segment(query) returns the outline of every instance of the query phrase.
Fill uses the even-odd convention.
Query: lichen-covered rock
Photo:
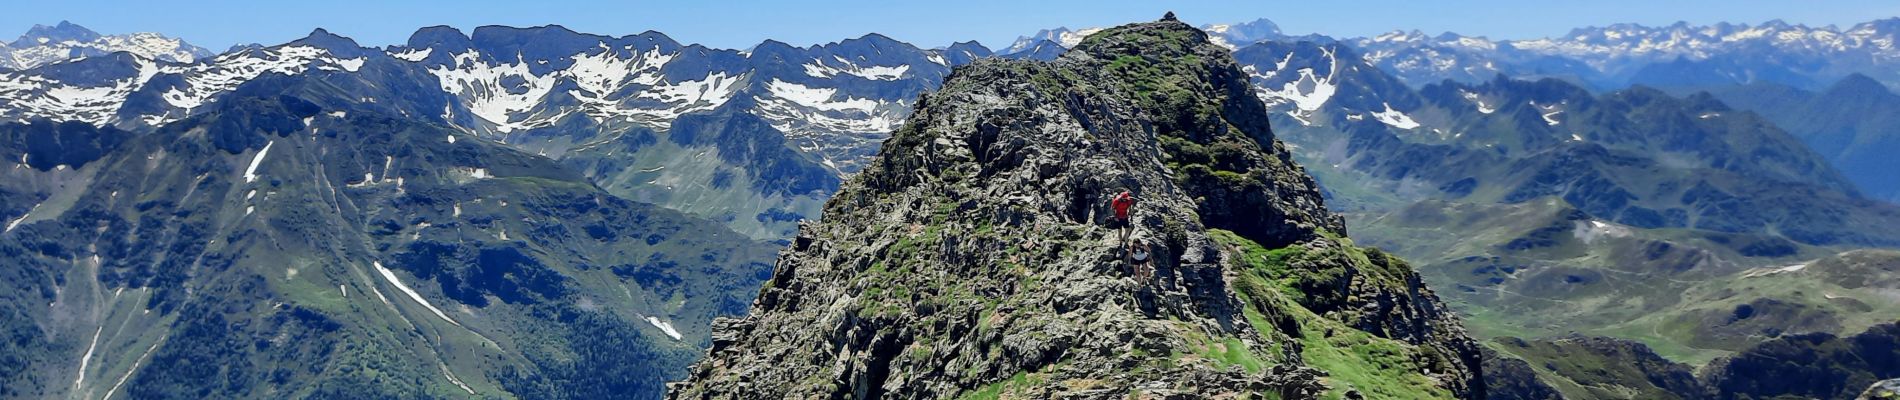
[[[885,144],[878,158],[828,202],[821,222],[804,224],[746,318],[717,322],[709,355],[668,396],[677,399],[722,398],[1310,398],[1322,395],[1429,398],[1481,398],[1478,349],[1407,265],[1393,257],[1351,245],[1340,218],[1325,210],[1319,188],[1272,135],[1264,108],[1229,55],[1189,25],[1167,19],[1104,30],[1053,62],[986,60],[955,70],[941,91],[921,99],[913,116]],[[1131,269],[1116,228],[1108,226],[1108,197],[1125,189],[1142,199],[1133,214],[1134,237],[1149,244],[1153,254],[1152,279]]]

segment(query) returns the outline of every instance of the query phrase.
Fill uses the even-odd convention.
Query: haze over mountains
[[[189,62],[215,54],[211,51],[156,33],[138,33],[115,35],[102,35],[70,22],[63,21],[53,26],[36,25],[12,42],[0,42],[0,68],[11,69],[27,69],[80,57],[100,56],[123,51],[149,58],[175,62]]]
[[[1858,72],[1890,84],[1900,81],[1893,66],[1900,62],[1900,50],[1894,42],[1900,33],[1900,17],[1857,24],[1848,28],[1804,26],[1775,20],[1753,25],[1724,23],[1702,26],[1681,22],[1661,27],[1630,24],[1577,28],[1562,36],[1530,39],[1497,39],[1446,32],[1434,35],[1418,31],[1395,31],[1371,37],[1335,38],[1321,34],[1287,35],[1269,20],[1200,26],[1221,44],[1235,49],[1258,41],[1337,40],[1354,46],[1368,62],[1387,70],[1414,87],[1449,79],[1468,83],[1484,82],[1499,74],[1520,78],[1553,77],[1569,80],[1597,90],[1622,88],[1635,84],[1670,87],[1770,82],[1814,90]],[[1070,47],[1083,35],[1100,28],[1056,28],[1020,38],[1002,53],[1011,54],[1043,40]]]
[[[717,339],[711,318],[745,312],[777,249],[797,242],[799,221],[815,219],[849,178],[871,166],[887,140],[959,67],[989,58],[1057,60],[1099,28],[1043,30],[996,53],[973,41],[930,50],[875,34],[805,48],[769,41],[744,51],[683,44],[657,31],[612,38],[549,27],[422,28],[401,46],[369,47],[320,29],[290,44],[236,48],[221,55],[153,34],[104,36],[64,23],[38,27],[7,46],[0,84],[0,153],[12,165],[0,190],[0,253],[22,265],[5,306],[20,337],[5,354],[28,354],[26,365],[81,359],[55,370],[0,369],[7,397],[92,393],[204,393],[267,397],[275,393],[443,396],[471,393],[560,398],[620,391],[654,396]],[[1200,26],[1212,46],[1227,47],[1285,152],[1316,178],[1328,209],[1345,219],[1354,239],[1408,259],[1478,337],[1511,358],[1536,361],[1579,348],[1603,350],[1606,358],[1642,356],[1622,344],[1556,340],[1518,345],[1507,336],[1544,340],[1573,332],[1638,340],[1674,362],[1723,366],[1654,393],[1736,389],[1755,368],[1724,355],[1770,353],[1805,342],[1856,355],[1808,334],[1847,337],[1892,321],[1892,254],[1867,248],[1900,248],[1900,182],[1894,181],[1896,135],[1882,120],[1900,101],[1882,82],[1894,82],[1893,19],[1836,29],[1785,24],[1583,28],[1557,39],[1503,40],[1409,32],[1355,39],[1286,35],[1265,20]],[[1527,369],[1573,399],[1621,383],[1583,380],[1588,370],[1550,364]],[[208,330],[230,336],[310,338],[301,350],[185,340]],[[259,366],[259,371],[194,371],[200,375],[133,374],[153,367],[209,362]],[[386,382],[351,373],[398,360],[423,360]],[[587,370],[637,359],[655,367],[595,381]],[[241,387],[193,386],[210,375],[247,383]],[[82,355],[95,348],[133,355],[105,361]],[[1772,388],[1780,393],[1835,394],[1828,388]],[[828,235],[851,238],[862,228],[832,225]],[[619,360],[602,354],[616,346],[642,350]],[[565,330],[534,330],[550,320],[572,324]],[[194,354],[188,349],[220,347],[232,353]],[[1830,376],[1851,387],[1867,376]]]

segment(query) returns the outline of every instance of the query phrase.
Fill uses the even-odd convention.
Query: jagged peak
[[[65,20],[63,20],[53,26],[41,25],[36,24],[12,44],[25,44],[32,45],[54,43],[66,41],[88,42],[99,39],[102,35],[90,29]]]
[[[1475,382],[1476,348],[1402,263],[1382,253],[1354,248],[1340,239],[1344,223],[1325,209],[1320,190],[1267,128],[1268,113],[1228,52],[1192,26],[1166,19],[1103,30],[1053,62],[987,58],[952,71],[941,90],[922,98],[904,126],[891,134],[870,166],[852,177],[825,206],[822,220],[803,225],[745,318],[716,322],[711,354],[668,396],[691,398],[955,397],[1025,373],[1048,382],[1101,381],[1102,393],[1144,393],[1147,382],[1174,382],[1169,392],[1188,399],[1267,391],[1298,399],[1317,395],[1317,375],[1290,362],[1270,370],[1185,362],[1137,370],[1126,366],[1186,353],[1211,336],[1247,357],[1272,354],[1272,343],[1302,333],[1298,321],[1249,318],[1304,306],[1272,302],[1262,290],[1251,304],[1234,295],[1245,246],[1276,248],[1295,246],[1363,252],[1365,261],[1345,274],[1408,274],[1367,278],[1367,282],[1414,282],[1410,293],[1398,286],[1334,285],[1341,293],[1310,302],[1319,315],[1348,306],[1345,299],[1384,296],[1405,309],[1403,318],[1341,322],[1312,317],[1310,321],[1415,344],[1435,365],[1396,373],[1431,375],[1442,383],[1428,390],[1461,395]],[[1142,198],[1129,226],[1152,251],[1153,270],[1175,283],[1154,283],[1124,270],[1123,246],[1109,222],[1108,198],[1127,189]],[[1021,387],[1027,397],[1046,397],[1053,392]],[[1001,359],[989,350],[1008,347]],[[1244,306],[1267,310],[1246,315]],[[1014,340],[1032,331],[1035,340]]]
[[[1204,25],[1204,28],[1222,27],[1228,30],[1233,30],[1237,29],[1254,33],[1269,34],[1277,35],[1282,33],[1276,22],[1264,17],[1250,21],[1238,23],[1224,24],[1212,24]]]

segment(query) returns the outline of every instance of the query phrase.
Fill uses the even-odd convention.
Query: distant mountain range
[[[1372,37],[1332,38],[1320,35],[1289,37],[1265,19],[1239,24],[1208,24],[1201,27],[1230,47],[1242,47],[1261,40],[1335,40],[1352,45],[1368,62],[1388,70],[1415,88],[1448,79],[1469,83],[1487,81],[1499,74],[1520,78],[1553,77],[1573,81],[1595,90],[1620,89],[1635,84],[1659,86],[1734,84],[1769,82],[1814,90],[1857,72],[1889,84],[1900,83],[1900,17],[1857,24],[1847,28],[1809,26],[1772,21],[1756,25],[1723,23],[1699,26],[1681,23],[1658,27],[1632,24],[1579,28],[1559,37],[1518,40],[1497,40],[1448,32],[1432,35],[1417,31],[1396,31]],[[1100,28],[1058,28],[1023,37],[1001,53],[1012,54],[1041,39],[1071,47],[1083,34]]]
[[[1666,26],[1627,24],[1579,28],[1559,37],[1497,40],[1448,32],[1432,35],[1417,31],[1396,31],[1371,37],[1333,38],[1319,34],[1287,35],[1271,20],[1259,19],[1250,22],[1201,25],[1214,41],[1233,49],[1264,40],[1338,40],[1354,46],[1367,60],[1417,87],[1447,79],[1471,83],[1486,81],[1499,74],[1515,77],[1558,77],[1598,90],[1620,88],[1635,84],[1666,86],[1769,82],[1815,90],[1857,72],[1891,85],[1900,82],[1900,50],[1894,43],[1900,32],[1900,19],[1875,20],[1845,28],[1808,26],[1775,21],[1758,24],[1691,25],[1681,22]],[[65,21],[53,26],[37,25],[12,42],[0,44],[0,68],[27,69],[74,58],[98,56],[121,50],[156,60],[187,63],[215,55],[212,51],[155,33],[104,35]],[[996,53],[1021,57],[1048,43],[1067,49],[1101,27],[1047,29],[1022,37]],[[232,46],[233,52],[261,46]],[[1040,59],[1054,56],[1046,49]],[[973,42],[960,46],[981,47]]]
[[[1052,59],[1083,43],[1089,29],[1046,30],[995,53],[974,41],[929,50],[875,34],[806,48],[768,41],[745,51],[682,44],[656,31],[614,38],[547,27],[421,28],[403,45],[370,48],[321,29],[288,44],[238,47],[214,56],[178,41],[175,51],[105,51],[106,37],[63,23],[29,33],[68,50],[0,75],[0,151],[11,167],[0,189],[0,255],[21,265],[3,310],[57,326],[57,332],[12,342],[37,359],[86,359],[86,327],[109,321],[159,330],[103,339],[114,354],[153,353],[169,334],[229,322],[180,317],[174,309],[264,300],[243,285],[320,285],[325,297],[291,299],[286,309],[225,311],[217,316],[269,322],[242,333],[265,338],[273,328],[318,344],[355,343],[394,346],[403,332],[428,331],[434,348],[382,349],[339,361],[298,357],[268,365],[393,363],[398,356],[437,362],[402,371],[419,384],[368,385],[335,395],[527,393],[578,377],[608,348],[626,345],[664,369],[682,366],[712,341],[710,318],[742,311],[770,255],[878,153],[886,140],[962,66],[990,57]],[[1878,119],[1900,100],[1879,83],[1900,80],[1889,63],[1891,22],[1877,21],[1842,30],[1783,24],[1588,28],[1563,38],[1517,41],[1409,33],[1346,40],[1282,34],[1271,21],[1200,26],[1210,43],[1231,49],[1284,149],[1320,181],[1328,207],[1348,219],[1354,239],[1409,258],[1480,336],[1541,336],[1577,332],[1641,340],[1673,360],[1701,364],[1789,333],[1859,333],[1894,313],[1879,287],[1814,279],[1833,268],[1809,263],[1866,247],[1900,247],[1900,208],[1889,202],[1895,160],[1878,156],[1894,135]],[[195,356],[171,351],[32,374],[0,367],[0,378],[32,382],[33,394],[58,395],[69,371],[87,377],[80,391],[113,391],[100,381],[144,361],[176,366],[236,360],[272,351]],[[154,229],[169,242],[102,242],[135,254],[109,254],[63,238],[86,237],[100,219]],[[581,384],[590,390],[654,393],[671,372],[626,371],[627,380]],[[537,349],[497,346],[494,365],[453,357],[478,339],[545,344]],[[579,331],[534,331],[540,321],[594,315]],[[198,389],[187,381],[133,381],[129,390]],[[577,231],[552,228],[551,220],[600,222]],[[359,297],[332,300],[326,289],[340,283]],[[588,314],[609,299],[625,314]],[[313,265],[278,281],[279,265]],[[56,301],[83,288],[88,304]],[[362,290],[381,290],[393,304],[361,297]],[[233,346],[229,343],[194,342],[193,350]],[[358,320],[361,307],[392,310]],[[309,179],[272,178],[274,167]],[[360,381],[311,380],[344,387]]]
[[[187,63],[214,55],[212,51],[154,33],[137,33],[117,35],[103,35],[69,22],[63,21],[53,26],[36,25],[13,42],[0,42],[0,69],[27,69],[80,57],[101,56],[116,52],[129,52],[146,58]]]
[[[1627,24],[1575,29],[1563,37],[1522,40],[1499,40],[1448,33],[1430,35],[1417,31],[1397,31],[1368,38],[1337,39],[1319,35],[1289,36],[1265,19],[1242,24],[1211,24],[1200,27],[1221,43],[1237,49],[1259,41],[1341,43],[1369,64],[1385,71],[1404,85],[1419,88],[1448,81],[1480,85],[1502,76],[1514,79],[1557,78],[1596,93],[1644,85],[1684,96],[1708,90],[1732,107],[1758,112],[1810,144],[1871,197],[1900,201],[1900,160],[1882,156],[1900,144],[1900,134],[1879,121],[1897,97],[1886,87],[1900,83],[1900,17],[1857,24],[1849,28],[1815,27],[1772,21],[1756,25],[1723,23],[1701,27],[1682,23],[1661,27]],[[1072,46],[1084,29],[1059,28],[1024,37],[1002,54],[1043,59],[1059,51],[1038,48],[1034,54],[1017,49],[1027,43]]]
[[[1455,301],[1471,305],[1479,331],[1613,332],[1682,320],[1663,316],[1721,304],[1768,298],[1819,307],[1844,325],[1816,330],[1863,329],[1881,317],[1864,309],[1828,307],[1826,298],[1751,289],[1753,280],[1738,279],[1761,268],[1781,268],[1848,248],[1900,246],[1900,207],[1864,197],[1850,180],[1800,139],[1758,115],[1729,107],[1705,93],[1680,98],[1642,87],[1599,94],[1563,81],[1498,79],[1480,84],[1445,82],[1413,90],[1340,43],[1268,42],[1241,49],[1235,55],[1253,76],[1258,93],[1275,113],[1275,127],[1329,192],[1329,206],[1345,212],[1359,238],[1419,262]],[[1663,352],[1679,357],[1733,350],[1747,341],[1690,343],[1701,334],[1649,335]],[[1829,296],[1864,296],[1875,305],[1878,293],[1839,290]],[[1721,294],[1723,300],[1688,301],[1703,290]],[[1589,306],[1604,302],[1641,302],[1614,307]]]
[[[423,69],[385,57],[330,69],[311,68],[296,75],[264,74],[163,127],[137,132],[79,122],[30,121],[0,124],[0,152],[9,162],[0,181],[0,265],[0,315],[0,332],[0,397],[247,398],[454,398],[509,395],[534,398],[657,396],[706,345],[711,317],[742,312],[768,270],[773,247],[701,218],[613,196],[558,162],[364,102],[361,96],[418,92],[434,86]]]
[[[1344,42],[1260,42],[1235,52],[1274,115],[1276,131],[1328,191],[1329,206],[1345,214],[1356,238],[1416,261],[1480,336],[1589,334],[1639,339],[1674,361],[1673,372],[1629,379],[1606,377],[1590,348],[1559,356],[1512,350],[1569,398],[1616,398],[1619,391],[1654,383],[1661,398],[1793,394],[1826,397],[1852,394],[1899,371],[1849,362],[1856,357],[1886,358],[1890,347],[1841,345],[1833,337],[1887,328],[1895,311],[1883,285],[1840,278],[1854,275],[1878,282],[1893,266],[1890,252],[1839,252],[1844,249],[1900,247],[1900,208],[1862,193],[1892,178],[1866,151],[1879,151],[1889,133],[1879,122],[1892,92],[1870,78],[1855,74],[1819,93],[1770,83],[1717,86],[1716,94],[1679,88],[1682,98],[1644,86],[1599,93],[1561,79],[1515,79],[1497,75],[1483,82],[1443,81],[1415,89]],[[1801,362],[1781,360],[1823,343],[1838,355],[1795,385],[1741,385]],[[1705,363],[1714,368],[1699,377],[1686,373]],[[1884,337],[1872,331],[1855,339]]]
[[[1895,172],[1900,164],[1893,155],[1900,154],[1900,97],[1883,83],[1856,72],[1820,90],[1808,90],[1770,82],[1683,89],[1677,91],[1705,90],[1729,105],[1756,112],[1805,141],[1810,147],[1830,160],[1871,197],[1900,203],[1900,173]]]
[[[1053,47],[1064,49],[1075,46],[1085,37],[1104,28],[1098,27],[1074,29],[1061,27],[1041,30],[1032,35],[1020,37],[1009,46],[996,52],[1010,58],[1052,59],[1060,54],[1060,50],[1049,49]],[[1277,24],[1264,18],[1249,22],[1225,24],[1206,24],[1198,27],[1208,34],[1211,41],[1216,44],[1230,49],[1234,49],[1265,40],[1287,40],[1294,37],[1283,34]],[[1322,39],[1326,37],[1315,35],[1308,35],[1301,38],[1314,39]],[[1041,54],[1033,56],[1029,54]]]
[[[799,216],[810,216],[840,180],[876,151],[878,141],[903,119],[916,95],[934,87],[955,66],[992,54],[976,43],[960,43],[941,50],[927,50],[875,35],[805,49],[768,41],[746,52],[680,44],[657,32],[618,38],[577,33],[558,27],[522,28],[482,27],[469,36],[448,27],[420,29],[407,44],[377,50],[319,29],[308,37],[278,46],[244,48],[193,63],[176,63],[129,53],[69,60],[18,72],[0,72],[0,119],[78,121],[142,132],[196,114],[236,88],[260,77],[323,71],[359,72],[368,60],[395,60],[425,73],[435,91],[398,92],[368,87],[358,97],[363,106],[454,126],[480,138],[504,143],[581,167],[592,178],[619,195],[674,207],[720,220],[759,238],[784,237]],[[709,114],[677,127],[676,119],[695,111]]]

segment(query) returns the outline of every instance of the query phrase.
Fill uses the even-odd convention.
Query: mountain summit
[[[83,57],[94,57],[103,56],[116,52],[128,52],[143,58],[187,63],[214,55],[211,51],[187,43],[180,39],[171,38],[155,33],[137,33],[113,35],[104,35],[65,20],[53,26],[35,25],[11,43],[0,43],[0,68],[11,69],[27,69]]]
[[[826,204],[822,221],[804,224],[746,318],[716,320],[712,349],[685,381],[671,387],[671,398],[932,398],[1006,395],[1033,398],[1218,397],[1244,393],[1276,393],[1287,399],[1321,395],[1424,398],[1483,397],[1477,380],[1478,347],[1406,263],[1379,251],[1353,246],[1340,219],[1325,209],[1319,189],[1269,129],[1266,111],[1228,51],[1191,26],[1167,19],[1112,28],[1089,36],[1053,62],[990,59],[954,70],[938,93],[928,95],[870,164]],[[1149,268],[1133,266],[1116,229],[1109,226],[1107,198],[1126,189],[1142,199],[1132,212],[1133,240],[1154,254]]]

